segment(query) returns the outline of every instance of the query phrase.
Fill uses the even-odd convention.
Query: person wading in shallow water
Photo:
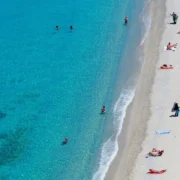
[[[56,29],[57,30],[59,30],[59,26],[57,24]]]
[[[71,31],[74,30],[73,26],[70,26],[70,29]]]
[[[64,145],[68,143],[68,138],[65,138],[63,142],[61,143]]]
[[[128,17],[125,17],[124,22],[125,20],[125,25],[129,24],[128,23]]]
[[[101,114],[104,114],[106,112],[105,107],[104,105],[101,109]]]

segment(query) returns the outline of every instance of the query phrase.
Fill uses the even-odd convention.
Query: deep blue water
[[[111,134],[113,121],[113,101],[123,88],[130,77],[133,63],[131,57],[139,41],[142,34],[139,26],[139,17],[144,5],[144,0],[137,2],[134,0],[107,0],[101,1],[89,0],[85,1],[69,0],[50,0],[38,1],[9,0],[5,1],[1,1],[0,12],[0,20],[1,24],[0,33],[0,126],[0,179],[25,180],[88,180],[92,179],[93,173],[97,170],[102,146]],[[103,116],[99,114],[102,105],[106,105],[110,112]],[[123,26],[123,19],[127,14],[132,25]],[[68,145],[61,145],[61,143],[66,136],[69,140]],[[70,24],[74,26],[72,33],[69,29]],[[55,30],[55,25],[59,25],[59,31]],[[125,64],[128,68],[124,69]]]

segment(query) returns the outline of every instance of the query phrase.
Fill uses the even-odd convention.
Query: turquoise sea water
[[[145,1],[125,0],[111,0],[97,1],[93,0],[81,1],[64,0],[40,1],[7,0],[1,1],[0,12],[1,27],[0,32],[0,109],[0,179],[15,180],[88,180],[93,179],[101,180],[117,148],[115,143],[117,133],[121,129],[121,125],[127,105],[132,100],[134,91],[131,84],[136,62],[135,51],[142,35],[139,16],[143,9]],[[102,105],[107,105],[107,114],[103,117],[99,113]],[[129,17],[130,23],[127,27],[123,25],[123,20],[126,15]],[[66,145],[60,144],[66,136],[70,142]],[[73,33],[68,29],[71,24],[75,27]],[[59,31],[55,30],[55,25],[59,25]]]

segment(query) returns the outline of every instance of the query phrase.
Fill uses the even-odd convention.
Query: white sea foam
[[[94,175],[92,179],[93,180],[103,180],[107,172],[109,167],[116,155],[118,151],[118,138],[121,132],[123,124],[124,119],[126,114],[126,110],[128,106],[132,101],[134,97],[135,93],[135,89],[131,90],[125,90],[122,92],[121,93],[117,101],[114,106],[113,113],[114,131],[113,135],[105,142],[102,148],[100,161],[99,163],[99,167],[97,171]]]

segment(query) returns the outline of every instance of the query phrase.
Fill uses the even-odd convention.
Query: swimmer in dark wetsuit
[[[56,26],[56,30],[59,30],[59,28],[60,27]]]

